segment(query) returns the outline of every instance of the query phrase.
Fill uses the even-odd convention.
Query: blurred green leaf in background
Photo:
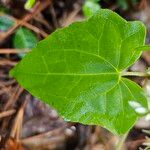
[[[87,16],[87,18],[92,16],[94,14],[99,10],[100,10],[100,6],[98,2],[101,0],[85,0],[85,2],[82,8],[83,13],[86,18]]]
[[[0,16],[0,31],[6,31],[11,27],[12,27],[14,23],[11,19],[4,15],[5,16]]]
[[[36,46],[36,45],[38,41],[37,37],[36,36],[33,32],[26,28],[22,27],[20,27],[16,32],[14,35],[13,40],[13,47],[17,49],[30,49]],[[25,54],[19,54],[19,58],[20,57],[22,58]]]
[[[9,11],[9,9],[5,7],[1,6],[0,7],[0,13],[8,13]]]
[[[24,9],[31,9],[35,3],[35,0],[27,0],[24,7],[26,8]]]
[[[133,5],[137,3],[139,1],[137,0],[129,0],[131,1],[125,0],[118,0],[118,5],[121,9],[125,10],[129,8],[129,3],[131,3]]]

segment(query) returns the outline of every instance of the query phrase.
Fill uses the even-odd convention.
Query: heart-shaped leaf
[[[26,55],[22,61],[11,71],[11,75],[17,79],[21,85],[35,96],[54,107],[60,113],[62,117],[69,121],[78,122],[85,124],[100,125],[106,128],[116,134],[122,134],[128,131],[133,125],[139,116],[130,105],[130,102],[139,103],[142,108],[147,108],[147,102],[142,90],[138,85],[128,79],[122,77],[122,72],[136,61],[141,56],[141,51],[137,51],[136,48],[144,46],[145,38],[145,26],[140,22],[136,21],[132,22],[128,22],[112,11],[101,9],[98,13],[86,21],[75,23],[63,29],[59,29],[44,40],[39,43],[36,48]]]

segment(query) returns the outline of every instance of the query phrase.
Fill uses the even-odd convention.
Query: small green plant
[[[126,72],[126,69],[132,65],[141,55],[142,51],[149,49],[149,46],[145,46],[145,41],[146,31],[145,27],[141,22],[137,21],[128,22],[112,11],[106,9],[102,9],[86,21],[74,23],[68,27],[56,31],[43,41],[39,42],[35,48],[22,59],[22,60],[10,73],[12,77],[16,78],[19,83],[32,94],[45,102],[55,108],[64,119],[68,121],[79,122],[84,124],[99,125],[111,131],[112,133],[121,135],[128,132],[138,118],[139,117],[148,113],[147,99],[141,87],[134,82],[125,77],[128,76],[148,76],[149,74],[142,72]]]

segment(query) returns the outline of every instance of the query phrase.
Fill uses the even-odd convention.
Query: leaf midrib
[[[116,67],[111,63],[103,57],[99,55],[93,53],[87,52],[83,50],[71,49],[67,48],[69,49],[61,49],[61,51],[60,50],[54,50],[47,52],[49,53],[44,53],[46,54],[41,57],[43,57],[52,52],[62,52],[62,51],[67,52],[74,52],[81,53],[92,56],[96,57],[102,60],[112,67],[116,72],[117,74],[118,72],[118,71]],[[45,60],[45,62],[46,62],[46,61]]]
[[[108,75],[119,75],[119,74],[115,72],[111,72],[110,74],[110,72],[106,73],[94,73],[96,74],[91,73],[87,74],[88,73],[83,74],[85,73],[47,73],[49,72],[41,73],[33,73],[29,72],[31,73],[25,72],[20,72],[23,74],[37,75],[46,76],[52,76],[52,75],[56,76],[54,75],[59,76],[63,76],[61,75],[66,76],[93,76]]]

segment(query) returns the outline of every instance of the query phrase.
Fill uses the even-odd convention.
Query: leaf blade
[[[122,77],[120,72],[133,63],[134,63],[141,54],[140,50],[135,52],[134,51],[136,47],[144,45],[145,37],[145,29],[142,23],[136,22],[129,23],[116,14],[109,10],[102,10],[86,21],[75,23],[63,29],[60,29],[38,44],[36,48],[26,55],[22,61],[11,71],[11,75],[16,78],[23,87],[42,100],[57,109],[63,118],[76,122],[87,124],[91,124],[100,125],[106,128],[116,134],[122,134],[128,131],[133,125],[139,115],[129,106],[128,102],[132,100],[139,102],[142,106],[147,107],[146,99],[141,88],[134,83]],[[122,40],[125,40],[128,39],[121,50]],[[95,22],[95,28],[90,29]],[[135,42],[131,45],[130,40]],[[128,54],[128,57],[123,54]]]

